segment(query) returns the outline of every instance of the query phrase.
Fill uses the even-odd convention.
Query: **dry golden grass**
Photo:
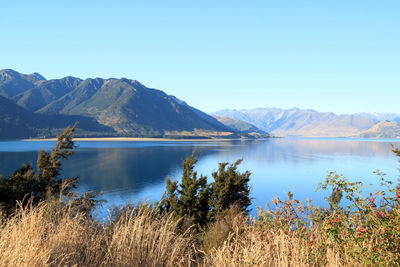
[[[104,254],[101,246],[104,241],[104,236],[101,226],[80,215],[74,215],[67,210],[58,210],[53,203],[47,203],[35,208],[21,208],[16,216],[3,222],[0,231],[0,266],[70,266],[74,265],[85,266],[100,266]]]
[[[26,209],[21,208],[17,215],[2,223],[0,231],[0,266],[304,266],[317,265],[314,261],[310,261],[313,257],[312,249],[307,241],[280,227],[271,227],[255,221],[249,223],[248,218],[241,214],[236,214],[233,210],[213,224],[202,238],[202,245],[195,244],[195,236],[187,233],[181,233],[178,227],[178,222],[171,214],[159,215],[147,206],[141,206],[123,214],[117,221],[110,223],[107,227],[81,215],[76,215],[67,209],[61,210],[52,203],[46,203],[34,208]],[[327,249],[326,266],[339,266],[343,265],[339,255],[334,249]],[[323,238],[314,238],[316,244],[325,242]]]
[[[223,244],[223,245],[210,251],[205,255],[204,266],[343,266],[342,262],[338,253],[332,249],[327,250],[326,261],[324,264],[318,264],[318,261],[311,260],[313,256],[312,250],[309,243],[303,239],[282,229],[266,228],[258,226],[254,222],[249,224],[240,224]]]
[[[276,209],[272,218],[268,210],[263,211],[256,217],[251,219],[233,209],[227,212],[225,216],[220,218],[203,233],[198,235],[190,232],[191,228],[184,233],[181,228],[182,223],[171,214],[160,214],[152,210],[149,206],[143,205],[127,210],[107,225],[97,222],[85,216],[77,214],[67,208],[61,208],[58,202],[45,202],[36,207],[20,208],[17,214],[0,222],[0,267],[7,266],[363,266],[352,253],[357,249],[350,236],[344,238],[344,242],[335,242],[328,239],[322,225],[310,225],[306,228],[300,225],[296,228],[287,227],[293,223],[289,210],[285,211]],[[360,246],[367,249],[376,246],[375,241],[365,239]],[[287,202],[285,207],[293,207]]]
[[[46,245],[46,235],[53,230],[53,225],[46,221],[42,220],[44,216],[43,210],[37,209],[30,212],[26,210],[21,210],[19,214],[8,221],[4,222],[1,226],[0,233],[0,266],[44,266],[49,262],[51,252]]]
[[[20,209],[17,215],[8,220],[4,220],[0,229],[0,266],[189,266],[194,259],[194,249],[192,238],[186,234],[177,234],[177,221],[170,215],[158,215],[149,208],[144,206],[136,208],[129,214],[125,214],[116,222],[107,227],[81,215],[76,215],[67,210],[60,210],[50,203],[28,209]]]
[[[173,218],[172,214],[166,215],[158,215],[148,207],[140,207],[132,212],[135,215],[125,214],[112,226],[110,237],[107,241],[107,254],[105,265],[110,266],[187,266],[192,262],[194,255],[194,246],[191,238],[185,237],[185,234],[176,234],[178,231],[178,221]]]

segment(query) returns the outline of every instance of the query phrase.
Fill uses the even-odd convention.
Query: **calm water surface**
[[[63,164],[63,176],[80,176],[79,191],[95,190],[103,192],[102,198],[108,202],[98,209],[98,216],[105,217],[109,208],[115,205],[140,201],[158,201],[164,192],[166,176],[174,180],[180,178],[182,160],[194,151],[201,154],[196,169],[200,173],[211,177],[211,173],[217,169],[219,162],[231,162],[243,157],[243,162],[240,166],[241,171],[250,170],[253,202],[252,209],[254,214],[256,206],[263,206],[275,196],[284,198],[288,191],[294,191],[295,197],[303,201],[310,197],[316,205],[324,205],[324,193],[315,191],[318,183],[324,180],[330,170],[346,176],[351,180],[360,180],[366,183],[379,183],[373,172],[378,169],[387,173],[387,177],[395,181],[398,177],[398,163],[391,150],[391,143],[400,147],[400,140],[316,139],[273,139],[248,141],[154,142],[150,141],[142,142],[77,142],[78,147],[75,154]],[[55,142],[45,141],[0,141],[0,173],[6,175],[15,170],[24,162],[31,162],[35,163],[39,149],[50,150]]]

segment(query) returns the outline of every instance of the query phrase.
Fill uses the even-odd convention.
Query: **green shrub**
[[[183,161],[182,165],[183,169],[181,183],[177,181],[172,182],[168,177],[166,181],[166,191],[158,206],[161,211],[168,212],[173,211],[180,217],[184,217],[184,221],[188,221],[192,223],[204,226],[208,223],[215,221],[218,216],[222,216],[232,205],[236,205],[240,211],[246,213],[247,209],[251,202],[249,195],[250,189],[248,185],[250,172],[241,173],[236,169],[242,160],[237,160],[234,164],[220,163],[218,171],[213,173],[214,182],[207,184],[207,177],[203,176],[198,177],[194,167],[198,160],[192,155]]]

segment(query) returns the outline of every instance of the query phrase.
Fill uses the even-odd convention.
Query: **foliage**
[[[231,207],[231,205],[236,204],[241,210],[245,212],[247,208],[251,203],[251,200],[249,196],[250,190],[248,183],[249,183],[250,172],[240,173],[237,170],[238,165],[242,162],[242,159],[238,159],[235,163],[228,165],[228,163],[220,163],[218,171],[213,173],[212,174],[214,181],[211,185],[211,196],[210,203],[211,201],[212,213],[215,215],[213,216],[222,214],[223,212]]]
[[[61,161],[67,158],[73,154],[74,142],[72,141],[72,137],[76,127],[76,123],[72,128],[68,127],[58,138],[57,144],[52,149],[50,153],[40,149],[37,161],[37,167],[38,171],[36,175],[37,185],[38,198],[39,200],[43,199],[45,194],[49,194],[53,195],[58,194],[69,194],[72,188],[76,188],[77,178],[69,178],[63,179],[67,181],[68,186],[61,186],[63,181],[62,179],[58,179],[61,169]]]
[[[380,178],[380,185],[388,188],[385,190],[375,190],[375,192],[364,195],[362,189],[366,187],[360,182],[352,183],[345,178],[337,175],[329,176],[321,188],[326,189],[329,187],[338,188],[345,193],[350,204],[343,208],[337,206],[329,212],[320,213],[320,219],[314,220],[317,224],[320,231],[325,235],[329,242],[329,246],[335,246],[344,257],[352,260],[355,264],[370,265],[396,265],[400,260],[400,211],[399,207],[400,197],[400,190],[392,187],[392,181],[387,181],[384,174],[377,170],[376,173]]]
[[[203,226],[210,222],[214,221],[233,205],[237,206],[241,212],[245,212],[251,201],[249,194],[250,189],[248,185],[250,172],[239,173],[237,167],[243,160],[239,160],[228,166],[228,163],[220,163],[218,171],[213,173],[214,182],[207,184],[207,177],[203,176],[197,177],[197,173],[194,169],[197,160],[193,154],[182,162],[183,171],[180,185],[178,181],[172,182],[168,177],[166,181],[166,191],[163,198],[159,204],[160,209],[167,212],[174,211],[179,217],[183,217],[195,224]]]
[[[166,189],[165,196],[161,202],[162,209],[168,212],[173,211],[180,217],[184,217],[192,219],[196,223],[204,226],[207,222],[209,207],[210,186],[207,183],[207,178],[203,176],[197,177],[197,173],[194,169],[197,160],[192,153],[192,155],[185,159],[182,163],[183,172],[182,173],[181,183],[178,186],[178,181],[172,182],[168,177],[166,181]]]
[[[50,153],[40,149],[37,160],[37,173],[32,167],[30,163],[23,165],[17,170],[6,178],[0,176],[0,201],[2,212],[12,213],[18,203],[25,205],[29,202],[30,204],[35,205],[48,198],[59,198],[61,201],[64,196],[75,209],[88,214],[97,202],[95,199],[98,196],[92,192],[88,192],[81,196],[72,192],[78,181],[78,177],[72,178],[60,178],[61,166],[62,160],[67,158],[73,154],[74,144],[72,138],[76,127],[76,123],[73,127],[67,127],[63,133],[59,135],[55,146]]]

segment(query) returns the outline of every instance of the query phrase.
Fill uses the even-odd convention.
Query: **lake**
[[[101,198],[108,202],[97,210],[98,217],[105,217],[109,208],[116,205],[141,201],[155,201],[160,199],[164,192],[166,176],[174,180],[180,178],[182,160],[193,152],[200,154],[196,168],[198,172],[211,178],[211,173],[217,169],[219,162],[233,162],[240,158],[244,158],[240,167],[240,171],[251,170],[251,195],[254,199],[251,208],[254,215],[256,205],[264,207],[275,195],[284,199],[288,191],[294,192],[295,197],[304,202],[309,196],[316,205],[325,205],[323,198],[327,194],[323,192],[314,192],[318,184],[325,179],[330,170],[346,176],[351,180],[378,184],[377,176],[372,173],[378,169],[386,173],[388,178],[394,181],[398,178],[398,161],[391,151],[391,144],[400,147],[400,140],[323,139],[270,139],[266,140],[206,141],[150,141],[124,142],[120,141],[102,142],[93,141],[77,142],[78,147],[74,155],[63,163],[63,176],[80,176],[79,192],[91,190],[104,192]],[[51,141],[0,141],[0,173],[6,175],[15,170],[24,162],[31,162],[35,163],[39,149],[50,150],[55,143]]]

